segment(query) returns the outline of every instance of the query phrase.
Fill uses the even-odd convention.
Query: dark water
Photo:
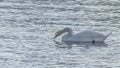
[[[119,47],[120,41],[120,22],[120,1],[118,0],[0,0],[0,53],[0,67],[3,68],[119,68],[120,66],[120,52],[120,45]],[[65,27],[69,27],[73,29],[74,33],[75,33],[79,32],[83,30],[90,29],[100,32],[106,35],[111,32],[113,33],[106,39],[105,44],[107,44],[107,46],[99,46],[99,44],[82,44],[69,46],[64,44],[63,45],[59,45],[54,42],[52,38],[54,37],[54,33]],[[57,41],[60,41],[60,38],[58,38]]]

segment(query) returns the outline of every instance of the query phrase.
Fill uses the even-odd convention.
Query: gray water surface
[[[0,67],[3,68],[120,68],[120,37],[120,1],[118,0],[1,0],[0,3]],[[61,45],[56,44],[53,40],[52,38],[54,37],[54,33],[59,30],[65,28],[65,27],[69,27],[73,29],[74,33],[80,32],[80,31],[89,29],[97,31],[106,35],[111,32],[113,33],[106,39],[105,44],[107,45],[101,44],[92,44],[88,43],[82,44],[77,45],[75,44],[69,46],[65,44]],[[55,40],[57,41],[61,41],[61,37],[60,37]]]

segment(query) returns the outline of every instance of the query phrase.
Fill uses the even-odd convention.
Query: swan
[[[110,33],[107,35],[102,34],[94,31],[92,30],[85,30],[75,34],[74,35],[72,29],[68,27],[67,27],[63,29],[59,31],[58,30],[55,34],[55,37],[52,39],[54,39],[59,36],[63,34],[64,33],[68,33],[66,34],[62,37],[62,42],[66,42],[65,43],[69,42],[74,43],[87,42],[93,42],[91,43],[100,42],[104,42],[105,40],[111,33]]]

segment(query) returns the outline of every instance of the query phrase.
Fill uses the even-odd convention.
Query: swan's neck
[[[71,37],[73,36],[73,32],[72,29],[68,29],[70,30],[65,30],[63,31],[68,33],[66,34],[62,37],[62,40],[66,40]]]
[[[65,35],[72,36],[73,34],[73,33],[72,29],[68,29],[70,30],[66,30],[64,31],[68,33]]]

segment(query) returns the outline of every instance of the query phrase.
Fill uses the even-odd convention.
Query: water
[[[119,47],[120,41],[120,22],[120,1],[118,0],[1,0],[0,3],[0,67],[3,68],[102,68],[120,68],[120,52],[120,45]],[[107,46],[103,46],[98,44],[95,45],[91,44],[82,44],[69,46],[64,44],[63,45],[59,45],[54,42],[52,38],[54,37],[54,33],[65,27],[69,27],[73,29],[74,33],[75,33],[79,32],[83,30],[90,29],[100,32],[106,35],[111,32],[113,33],[106,39],[105,44],[107,44]],[[60,41],[60,37],[55,40]]]

